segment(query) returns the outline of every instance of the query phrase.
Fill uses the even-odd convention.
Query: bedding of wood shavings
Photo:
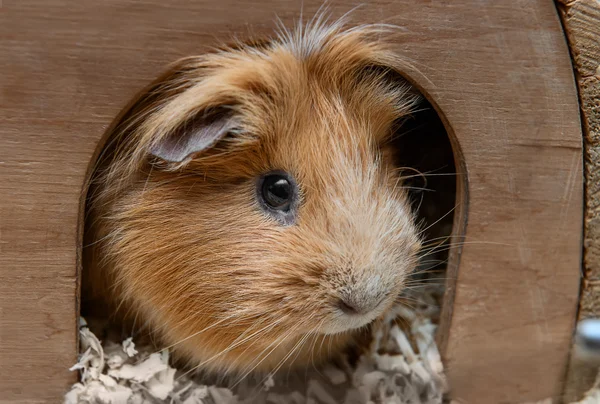
[[[396,404],[440,404],[446,389],[443,367],[434,338],[441,294],[439,287],[431,286],[420,291],[418,295],[410,298],[419,300],[416,308],[398,307],[388,315],[383,323],[373,328],[371,342],[354,366],[346,364],[288,373],[283,371],[264,380],[246,380],[231,390],[221,385],[212,384],[195,376],[189,376],[169,365],[169,352],[157,352],[150,346],[137,346],[130,337],[121,343],[110,341],[100,342],[83,321],[80,330],[81,347],[79,361],[70,369],[80,372],[80,379],[65,396],[64,403],[125,404],[159,403],[180,404],[337,404],[373,404],[377,403]]]
[[[600,378],[597,378],[597,379],[594,385],[585,395],[581,400],[576,402],[571,404],[596,404],[600,403]]]

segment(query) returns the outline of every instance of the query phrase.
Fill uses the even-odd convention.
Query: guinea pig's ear
[[[184,122],[183,124],[171,132],[163,136],[152,144],[149,149],[150,154],[155,157],[169,163],[181,163],[192,158],[200,153],[211,148],[236,128],[236,121],[232,114],[224,108],[220,108],[200,113]]]

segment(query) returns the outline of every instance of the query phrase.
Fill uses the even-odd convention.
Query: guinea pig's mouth
[[[320,331],[322,334],[329,335],[337,334],[362,328],[372,323],[384,314],[392,304],[389,298],[385,298],[380,301],[375,308],[363,314],[353,313],[349,313],[344,310],[336,309],[332,311],[330,321],[325,322]]]

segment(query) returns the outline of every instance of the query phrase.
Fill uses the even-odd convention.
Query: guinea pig
[[[418,94],[396,71],[402,62],[387,46],[380,26],[349,27],[342,22],[324,23],[318,21],[262,41],[243,42],[176,62],[132,103],[115,124],[92,177],[87,205],[84,257],[83,296],[90,306],[102,304],[120,321],[137,321],[156,336],[159,346],[167,346],[191,367],[224,374],[262,371],[321,363],[343,352],[366,327],[381,318],[394,305],[418,259],[421,241],[399,167],[394,164],[393,136],[420,100]]]

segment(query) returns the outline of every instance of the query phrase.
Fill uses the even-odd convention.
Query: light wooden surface
[[[470,403],[512,403],[558,395],[565,369],[578,296],[582,219],[582,175],[579,109],[568,51],[554,5],[548,0],[497,1],[459,0],[447,1],[381,0],[369,2],[353,14],[356,21],[395,23],[406,28],[398,38],[397,51],[410,59],[416,70],[407,72],[441,109],[464,159],[460,162],[468,173],[468,188],[461,182],[463,194],[458,222],[467,223],[465,245],[460,256],[460,270],[452,276],[445,319],[443,345],[454,396]],[[166,64],[182,56],[199,53],[234,32],[243,37],[251,24],[254,32],[270,32],[275,13],[288,23],[299,14],[301,2],[269,0],[169,1],[108,0],[104,1],[5,0],[0,13],[0,246],[0,402],[57,402],[74,378],[67,370],[76,360],[77,274],[81,195],[90,160],[107,126],[134,94],[162,71]],[[360,2],[353,0],[340,0],[331,5],[338,16]],[[311,16],[321,2],[304,0],[304,13]],[[456,269],[459,253],[455,253],[451,266]]]
[[[560,0],[559,6],[577,75],[585,141],[585,164],[586,204],[584,226],[584,255],[583,264],[584,274],[579,311],[579,319],[600,317],[600,0]],[[572,352],[565,390],[565,403],[580,399],[588,389],[592,387],[598,372],[598,363],[576,354],[575,348]]]

